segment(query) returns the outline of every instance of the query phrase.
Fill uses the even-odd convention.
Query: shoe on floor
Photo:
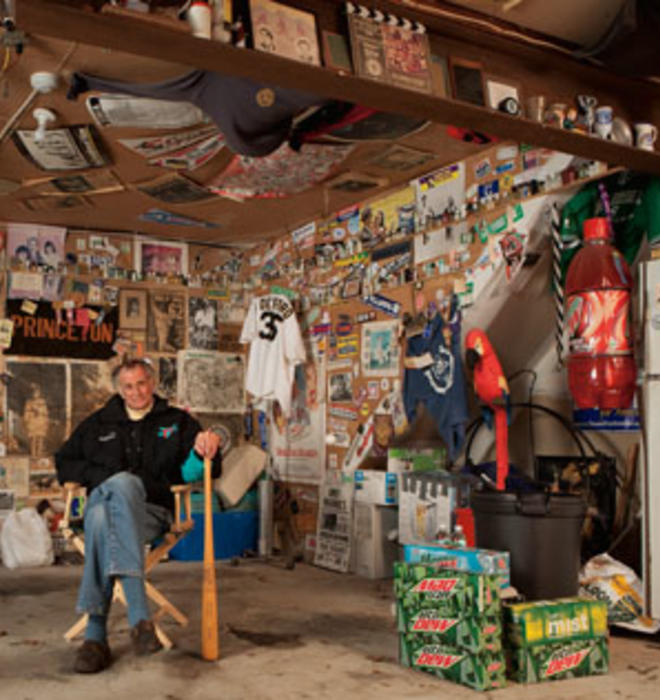
[[[138,622],[131,630],[130,634],[135,654],[141,656],[152,654],[162,649],[162,645],[156,635],[153,622],[143,619]]]
[[[80,673],[97,673],[102,671],[110,665],[112,659],[110,650],[107,642],[100,642],[92,640],[85,640],[77,652],[75,657],[74,668],[75,672]]]

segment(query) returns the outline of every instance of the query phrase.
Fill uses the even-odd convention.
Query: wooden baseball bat
[[[218,609],[214,551],[211,470],[211,460],[205,457],[204,462],[204,550],[203,573],[201,617],[201,655],[204,660],[214,661],[219,658],[218,624]]]

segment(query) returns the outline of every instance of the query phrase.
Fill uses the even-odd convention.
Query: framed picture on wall
[[[186,275],[188,271],[188,244],[171,241],[135,240],[135,263],[137,271],[144,275],[168,276],[173,275]]]
[[[321,63],[315,16],[309,12],[290,7],[281,3],[270,0],[249,0],[253,49],[275,54],[287,58],[319,66]]]
[[[340,72],[353,73],[350,49],[348,42],[344,35],[333,32],[322,30],[323,56],[324,66],[334,71]]]
[[[455,99],[471,103],[480,106],[485,106],[484,82],[481,64],[477,62],[455,57],[450,57],[450,73],[452,89],[452,94]]]
[[[435,96],[444,97],[451,97],[451,84],[447,57],[442,55],[430,54],[430,66],[432,85],[432,91]]]
[[[145,290],[127,289],[121,289],[119,297],[119,320],[121,329],[146,329],[147,321],[147,294]]]

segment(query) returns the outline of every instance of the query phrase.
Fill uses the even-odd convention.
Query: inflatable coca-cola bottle
[[[577,252],[570,264],[566,279],[566,323],[569,334],[569,352],[567,363],[569,389],[578,408],[622,409],[630,406],[635,394],[636,370],[632,347],[629,310],[630,304],[631,280],[630,270],[623,256],[610,244],[610,224],[607,218],[593,218],[584,221],[583,232],[584,246]]]

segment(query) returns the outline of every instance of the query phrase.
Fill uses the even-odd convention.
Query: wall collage
[[[238,342],[245,313],[253,296],[282,294],[292,299],[307,348],[307,363],[296,368],[289,419],[274,405],[264,417],[271,429],[256,430],[253,439],[270,450],[274,475],[304,489],[321,483],[327,471],[354,470],[365,458],[385,455],[388,441],[407,427],[402,395],[404,337],[412,337],[425,322],[441,315],[450,342],[453,317],[471,305],[498,271],[511,283],[525,263],[542,196],[604,174],[605,166],[540,149],[499,143],[484,152],[411,181],[406,187],[310,223],[239,254],[210,246],[109,233],[10,223],[4,227],[6,317],[0,320],[4,404],[0,458],[0,488],[13,490],[18,502],[59,496],[52,455],[74,426],[112,394],[110,372],[120,354],[147,354],[157,370],[159,394],[194,412],[203,424],[224,431],[228,448],[242,439],[247,398],[244,394],[245,347]],[[405,167],[405,147],[394,146],[397,167]]]

